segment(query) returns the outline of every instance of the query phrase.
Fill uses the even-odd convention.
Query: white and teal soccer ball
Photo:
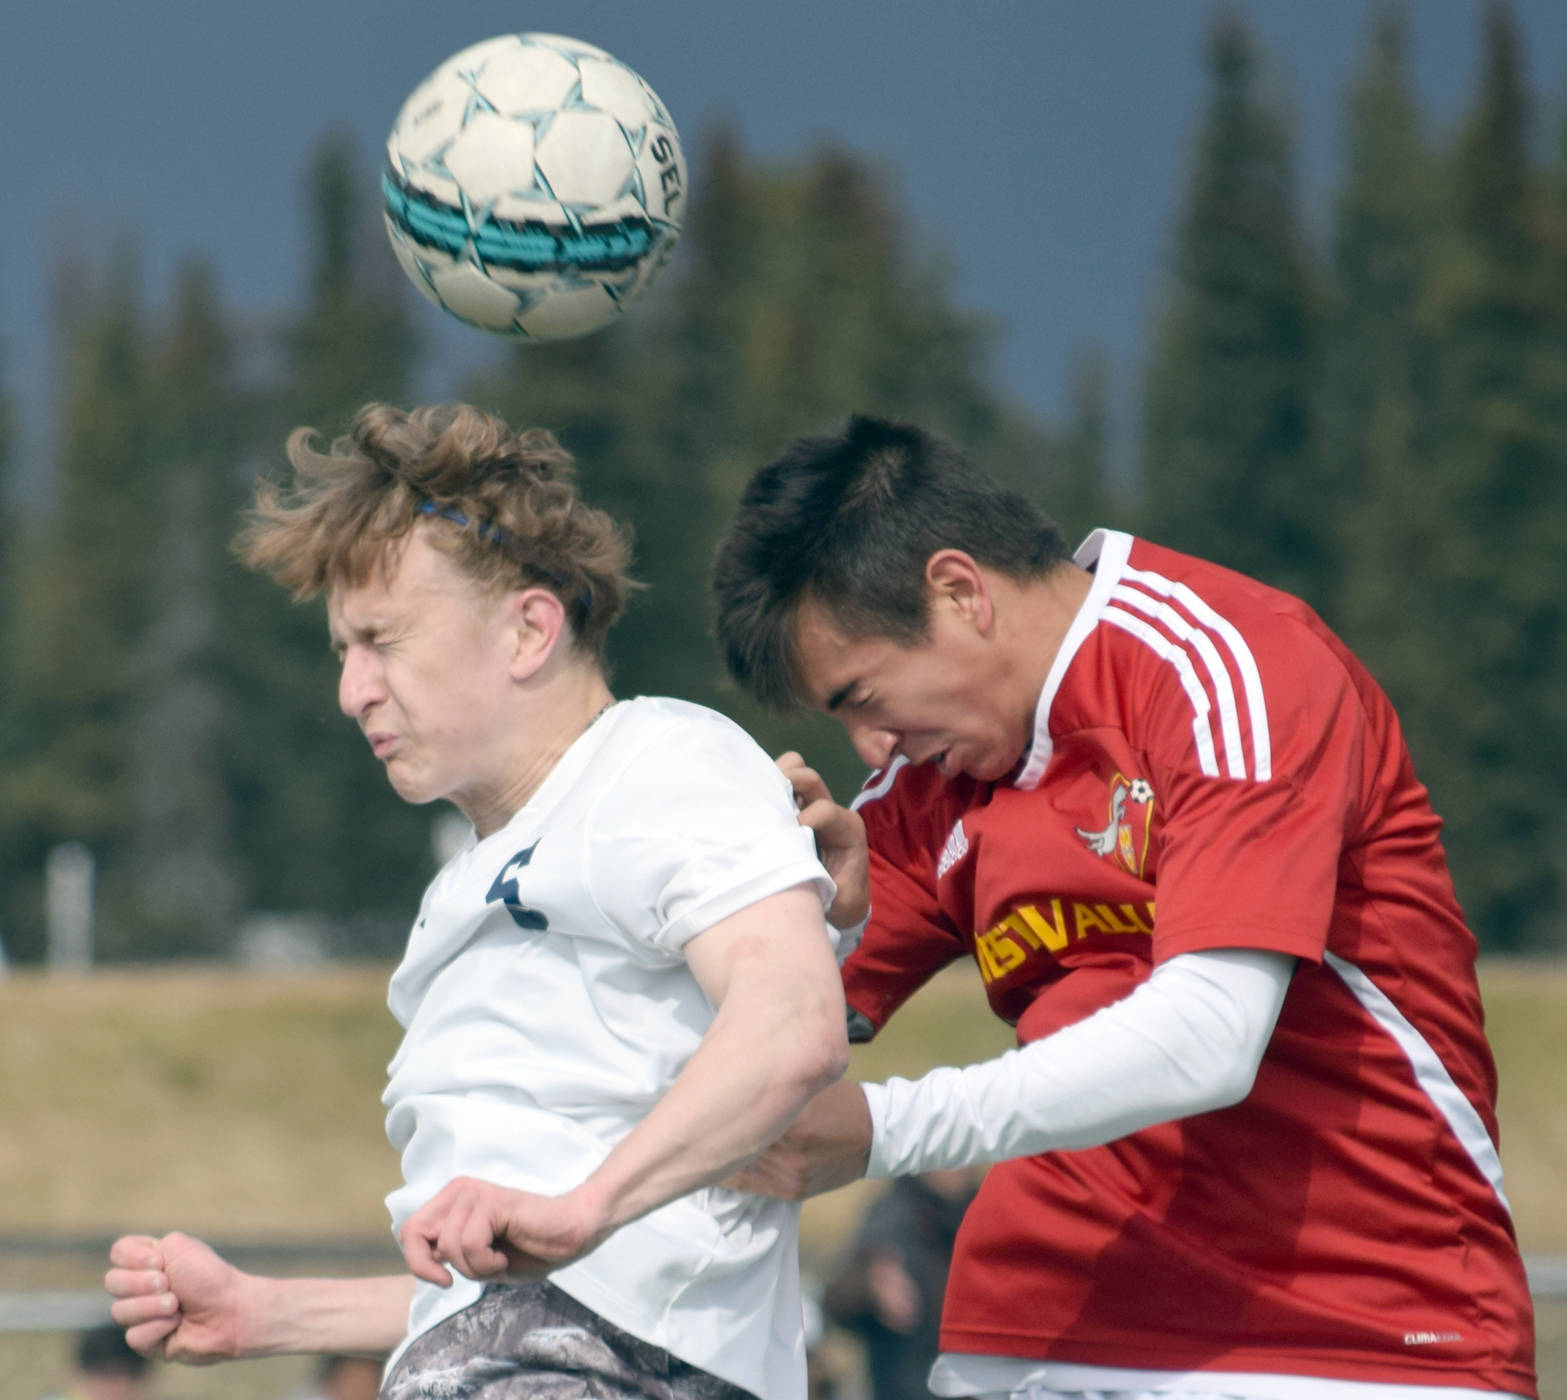
[[[553,34],[523,33],[496,37],[462,50],[437,68],[405,101],[388,138],[383,190],[386,225],[397,258],[419,291],[458,319],[492,333],[541,340],[576,337],[611,323],[655,282],[677,243],[687,196],[686,166],[675,126],[659,97],[634,71],[594,45]]]

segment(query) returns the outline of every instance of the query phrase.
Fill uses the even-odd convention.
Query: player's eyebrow
[[[857,684],[857,680],[851,680],[829,694],[824,703],[824,710],[830,714],[843,704]]]
[[[370,641],[385,633],[396,625],[393,616],[382,614],[374,614],[355,621],[343,620],[336,624],[328,622],[328,639],[333,648],[345,647],[356,642]]]

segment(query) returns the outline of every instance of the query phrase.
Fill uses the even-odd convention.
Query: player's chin
[[[1005,778],[1016,769],[1021,756],[1008,751],[974,750],[961,751],[954,749],[949,751],[943,766],[944,774],[948,776],[962,775],[983,782],[996,782]]]
[[[411,805],[425,805],[445,795],[429,777],[400,757],[394,756],[386,762],[386,772],[389,783],[400,798]]]

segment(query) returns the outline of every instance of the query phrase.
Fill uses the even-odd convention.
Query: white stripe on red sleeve
[[[1216,757],[1210,720],[1211,704],[1187,653],[1142,619],[1115,607],[1107,607],[1102,614],[1103,620],[1135,636],[1175,669],[1193,707],[1194,715],[1192,730],[1201,768],[1204,774],[1216,777],[1220,775]]]
[[[1176,671],[1194,709],[1193,734],[1201,770],[1211,776],[1220,776],[1219,747],[1223,750],[1222,772],[1231,778],[1264,781],[1271,777],[1271,740],[1261,677],[1251,650],[1237,628],[1187,586],[1150,571],[1127,568],[1116,585],[1102,618],[1140,640]]]
[[[891,789],[899,771],[908,761],[906,756],[900,754],[896,756],[885,769],[870,774],[861,790],[850,803],[850,810],[857,810],[866,803],[880,799]]]
[[[1259,781],[1271,779],[1271,744],[1266,705],[1261,677],[1251,650],[1237,628],[1217,612],[1186,584],[1175,582],[1158,573],[1129,567],[1122,576],[1122,584],[1138,584],[1151,593],[1179,604],[1195,622],[1222,641],[1241,679],[1245,704],[1240,716],[1247,721],[1252,741],[1252,777]]]
[[[1193,648],[1203,662],[1216,703],[1225,756],[1225,768],[1231,778],[1243,778],[1248,775],[1239,724],[1235,692],[1229,673],[1212,640],[1207,633],[1189,623],[1175,608],[1136,588],[1121,584],[1114,589],[1112,596],[1115,600],[1136,609],[1157,621],[1178,641]]]

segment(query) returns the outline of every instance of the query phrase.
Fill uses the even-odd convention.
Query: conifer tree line
[[[1509,8],[1498,0],[1479,14],[1480,78],[1457,128],[1438,137],[1414,94],[1401,9],[1381,13],[1344,97],[1342,161],[1329,209],[1303,208],[1295,182],[1291,118],[1242,19],[1217,16],[1206,52],[1206,88],[1139,388],[1131,467],[1111,471],[1105,360],[1084,348],[1061,423],[1042,424],[992,387],[993,327],[953,301],[950,266],[919,243],[884,176],[849,149],[822,149],[794,164],[757,164],[725,128],[705,132],[693,157],[694,199],[676,261],[651,299],[607,333],[508,352],[460,393],[518,424],[550,427],[576,456],[588,498],[635,525],[641,593],[610,643],[617,694],[675,693],[730,712],[772,749],[804,747],[846,797],[864,773],[831,723],[759,712],[723,684],[709,632],[706,573],[722,522],[749,473],[791,437],[860,410],[910,418],[949,434],[1078,537],[1095,524],[1133,530],[1300,592],[1347,640],[1394,698],[1445,829],[1462,902],[1488,951],[1567,949],[1567,857],[1556,784],[1567,765],[1567,120],[1537,111]],[[390,954],[433,867],[432,810],[403,807],[337,705],[321,606],[298,606],[233,562],[228,545],[257,474],[281,471],[283,437],[298,423],[334,436],[367,399],[414,403],[425,364],[408,289],[381,235],[372,174],[347,140],[327,137],[305,171],[313,262],[304,304],[267,318],[237,316],[199,259],[182,268],[167,306],[146,305],[131,255],[57,268],[58,412],[46,490],[0,489],[0,941],[15,961],[43,955],[48,852],[80,841],[97,862],[97,953],[107,959],[229,955],[247,924],[272,910],[313,915],[334,953]],[[8,412],[0,411],[0,487],[20,473]]]

